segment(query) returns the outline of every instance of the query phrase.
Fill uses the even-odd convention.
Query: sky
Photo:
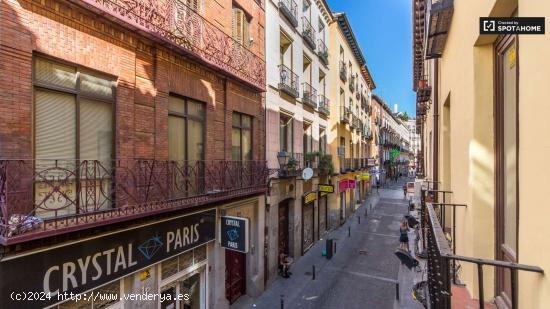
[[[393,112],[393,105],[397,103],[399,112],[407,111],[408,115],[415,116],[415,95],[412,89],[412,32],[411,9],[412,1],[408,0],[327,0],[332,12],[342,12],[346,13],[363,53],[377,88],[373,92],[385,99]]]

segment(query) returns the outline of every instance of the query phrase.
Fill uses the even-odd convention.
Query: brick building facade
[[[201,247],[190,247],[178,253],[182,256],[198,250],[207,252],[204,258],[180,275],[200,285],[199,308],[224,308],[242,294],[256,294],[263,289],[261,249],[263,245],[263,212],[266,169],[265,162],[265,108],[262,94],[265,88],[264,37],[264,9],[261,3],[252,0],[196,1],[173,0],[157,1],[0,1],[0,3],[0,113],[1,209],[0,248],[16,264],[20,255],[39,258],[40,253],[27,255],[26,249],[39,248],[46,252],[55,245],[71,247],[85,246],[87,237],[111,237],[107,234],[132,229],[138,234],[141,225],[162,228],[162,220],[182,218],[189,221],[191,212],[212,209],[217,223],[209,227]],[[41,174],[38,153],[56,153],[56,140],[39,141],[43,115],[36,102],[41,92],[64,93],[76,101],[76,135],[64,135],[75,139],[75,157],[49,157],[47,168],[56,172],[55,176]],[[190,179],[189,169],[196,169],[193,176],[206,190],[186,178],[183,182],[184,192],[164,183],[169,177],[155,169],[154,165],[170,166],[172,161],[169,117],[177,103],[190,101],[204,111],[199,121],[204,138],[193,145],[198,156],[191,155],[187,145],[179,171]],[[84,85],[92,80],[94,90],[111,88],[112,101],[107,100],[112,112],[112,136],[97,142],[112,141],[109,163],[96,162],[98,158],[80,158],[86,146],[99,154],[94,145],[80,145],[87,139],[83,122],[97,121],[84,118]],[[246,271],[246,282],[237,288],[224,286],[224,268],[231,270],[226,263],[225,251],[216,239],[218,222],[226,213],[250,219],[250,250],[237,258]],[[159,274],[169,267],[160,266],[179,256],[166,256],[167,260],[145,262],[125,277],[105,279],[112,283],[119,279],[121,293],[138,290],[145,285],[154,292],[166,293],[160,283],[182,292]],[[103,181],[85,174],[80,167],[85,159],[92,159],[109,178],[107,194]],[[147,198],[137,198],[131,206],[122,202],[122,191],[142,194],[143,165],[155,181],[147,182]],[[47,114],[56,132],[74,127],[62,115],[71,115],[66,108]],[[64,216],[46,206],[49,197],[62,198],[69,207],[64,208]],[[90,209],[83,196],[90,193],[92,187],[94,200],[109,200],[108,205]],[[119,187],[121,165],[132,172],[134,181]],[[59,291],[83,292],[99,286],[77,287],[70,284]],[[243,114],[252,122],[242,128],[234,124]],[[42,291],[42,282],[29,281],[28,290]],[[248,182],[235,184],[229,172],[235,172]],[[46,190],[46,198],[38,196],[38,181]],[[201,224],[213,213],[207,211],[199,214]],[[70,160],[70,166],[58,167],[57,159]],[[112,308],[131,307],[131,303],[121,301]],[[76,82],[73,88],[61,83],[70,82],[74,72]],[[234,157],[246,151],[246,163]],[[60,172],[78,176],[60,180]],[[17,303],[21,306],[37,307],[36,303]],[[242,130],[251,131],[244,142]],[[90,185],[90,181],[101,182],[100,187]],[[191,124],[186,122],[185,132],[189,133]],[[242,138],[236,143],[235,138],[239,131]],[[141,275],[141,280],[127,278]],[[156,302],[145,305],[156,308]],[[44,74],[43,67],[52,69]],[[186,160],[198,160],[193,165]],[[243,143],[250,143],[245,150]]]

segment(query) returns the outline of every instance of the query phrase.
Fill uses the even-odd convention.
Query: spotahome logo
[[[480,34],[545,34],[545,17],[480,17]]]

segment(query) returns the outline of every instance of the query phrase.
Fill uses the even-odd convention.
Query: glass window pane
[[[240,127],[241,125],[240,116],[241,115],[237,113],[233,113],[232,116],[232,126],[236,127]]]
[[[35,111],[35,153],[36,159],[65,159],[74,160],[76,157],[76,106],[74,95],[38,90],[35,95],[36,104]]]
[[[517,160],[516,153],[517,147],[516,140],[517,136],[516,131],[516,120],[517,116],[516,101],[516,70],[515,45],[512,45],[505,53],[502,63],[503,81],[503,100],[504,132],[503,136],[504,140],[504,177],[505,183],[504,187],[505,191],[504,230],[504,242],[516,253],[517,213],[517,206],[516,202],[517,194],[517,172],[516,174]]]
[[[203,261],[206,260],[206,245],[202,245],[194,249],[194,262],[195,264]]]
[[[182,281],[180,287],[180,294],[185,294],[189,296],[188,299],[183,299],[180,304],[180,308],[185,309],[200,309],[200,278],[202,276],[198,273]]]
[[[161,279],[163,280],[177,273],[178,271],[178,256],[171,258],[161,263]]]
[[[243,115],[242,118],[242,127],[250,129],[252,125],[252,117],[247,115]]]
[[[177,97],[171,96],[169,98],[169,106],[168,108],[170,112],[173,112],[181,114],[185,114],[185,100],[182,99]]]
[[[187,252],[180,254],[178,258],[179,258],[179,271],[182,271],[192,266],[193,264],[193,251],[187,251]]]
[[[188,160],[194,161],[203,160],[204,156],[204,144],[203,140],[204,134],[203,122],[198,121],[190,119],[188,119]]]
[[[107,99],[113,99],[113,87],[112,89],[113,84],[112,80],[95,76],[89,73],[81,72],[80,75],[80,90],[86,93]]]
[[[188,109],[187,114],[191,116],[198,117],[201,119],[204,119],[205,105],[202,103],[191,100],[187,100],[187,104]]]
[[[242,150],[243,160],[252,160],[252,134],[251,130],[243,130],[242,141],[243,145],[242,146]]]
[[[241,130],[238,128],[233,128],[232,131],[232,160],[236,161],[241,160]]]
[[[80,102],[80,160],[99,160],[106,164],[111,161],[113,152],[112,146],[113,140],[113,127],[112,104],[85,99],[81,99]]]
[[[185,161],[185,122],[184,118],[179,117],[175,116],[168,116],[168,134],[169,142],[168,140],[169,154],[169,160],[176,161]]]
[[[76,68],[69,66],[57,63],[52,62],[41,58],[36,58],[35,67],[35,78],[38,82],[74,89],[76,88]]]

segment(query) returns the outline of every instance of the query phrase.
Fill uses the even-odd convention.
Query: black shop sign
[[[248,227],[249,221],[247,218],[227,216],[223,216],[221,219],[220,238],[222,247],[228,249],[240,252],[247,253],[248,251],[249,229]]]
[[[4,258],[0,263],[0,308],[41,308],[58,302],[58,295],[68,293],[82,293],[145,268],[168,258],[204,244],[215,239],[215,226],[216,210],[209,210],[123,231],[51,249],[18,256]],[[40,300],[17,301],[12,299],[22,293],[34,293]]]

